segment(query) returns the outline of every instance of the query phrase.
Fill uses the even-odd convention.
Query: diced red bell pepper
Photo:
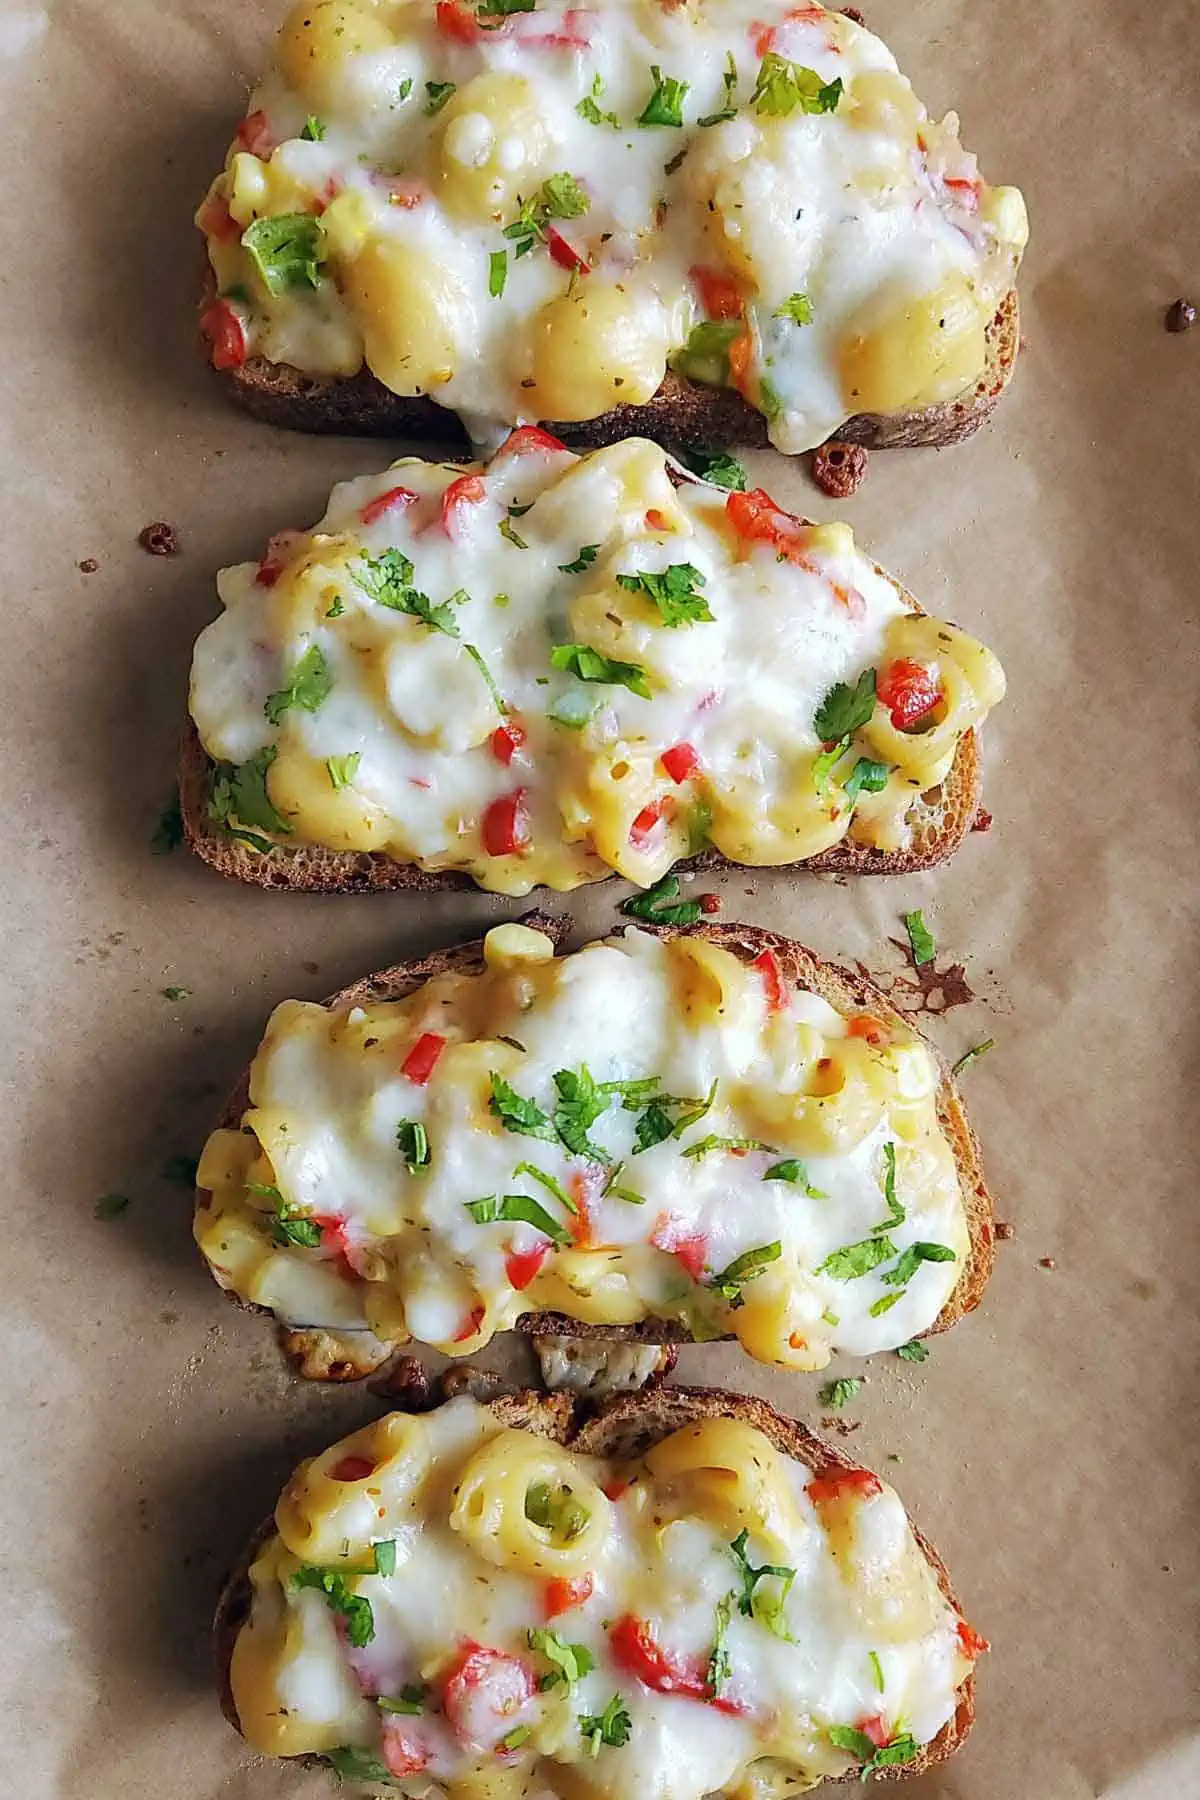
[[[630,828],[630,840],[634,847],[640,849],[644,848],[657,827],[673,808],[674,802],[667,797],[661,797],[645,806],[635,817]]]
[[[528,1250],[510,1250],[506,1257],[505,1268],[508,1282],[515,1291],[524,1291],[540,1271],[551,1251],[550,1243],[544,1240]]]
[[[421,1772],[428,1766],[429,1755],[419,1742],[409,1722],[387,1716],[382,1725],[382,1758],[391,1776],[401,1778]]]
[[[374,1473],[377,1465],[370,1459],[355,1455],[347,1455],[338,1462],[330,1472],[331,1478],[339,1482],[352,1483],[364,1480]]]
[[[511,1727],[507,1721],[531,1699],[536,1689],[532,1671],[522,1659],[498,1650],[486,1648],[468,1639],[452,1665],[443,1686],[442,1701],[444,1712],[461,1744],[480,1752],[495,1749]]]
[[[867,1499],[882,1491],[882,1484],[872,1472],[864,1469],[853,1468],[836,1470],[826,1476],[816,1477],[805,1489],[816,1507],[851,1496]]]
[[[910,730],[936,709],[942,698],[940,687],[930,669],[924,663],[902,658],[889,665],[879,677],[876,691],[880,703],[889,709],[893,726],[898,730]]]
[[[446,1037],[435,1033],[423,1033],[417,1039],[409,1051],[401,1067],[401,1074],[412,1083],[423,1086],[427,1083],[446,1045]]]
[[[615,1479],[608,1483],[602,1484],[602,1490],[610,1501],[615,1504],[621,1499],[628,1490],[630,1482]]]
[[[472,1308],[459,1331],[454,1335],[453,1342],[457,1343],[466,1342],[477,1334],[483,1322],[486,1312],[486,1307],[481,1303]]]
[[[256,571],[256,582],[265,587],[272,587],[278,582],[289,559],[293,545],[305,534],[296,530],[286,529],[277,533],[269,540],[267,550]]]
[[[947,177],[944,181],[944,186],[951,194],[953,198],[969,212],[974,213],[978,211],[980,196],[980,183],[978,179]]]
[[[660,758],[664,770],[676,784],[682,784],[692,773],[699,764],[699,754],[690,743],[679,743],[664,751]]]
[[[517,455],[534,452],[550,453],[564,451],[567,447],[561,440],[537,426],[526,425],[515,428],[497,451],[496,456]]]
[[[214,194],[205,203],[198,216],[199,227],[205,235],[225,243],[239,239],[242,230],[232,216],[227,202],[222,196]]]
[[[263,160],[269,159],[276,147],[276,143],[266,112],[260,109],[245,116],[238,126],[236,137],[239,144],[246,151]]]
[[[418,500],[418,495],[413,491],[400,485],[387,490],[374,498],[363,507],[361,514],[361,520],[364,525],[370,525],[397,506],[406,508]]]
[[[476,43],[483,34],[475,14],[460,0],[438,0],[436,8],[436,22],[438,30],[452,41],[468,45]]]
[[[569,270],[584,273],[590,272],[591,266],[585,257],[573,247],[563,235],[553,226],[546,226],[545,231],[545,239],[551,259],[558,265]]]
[[[727,350],[731,379],[735,388],[749,403],[754,404],[753,374],[752,367],[753,342],[750,333],[746,331],[732,341]]]
[[[882,1715],[873,1715],[860,1721],[857,1728],[878,1749],[884,1748],[891,1740],[892,1735],[889,1727]]]
[[[216,370],[236,369],[244,365],[248,356],[248,337],[242,317],[228,301],[222,298],[214,301],[203,312],[200,319],[200,330],[211,346],[210,360]]]
[[[665,531],[670,529],[670,521],[664,513],[658,509],[649,509],[645,515],[645,524],[648,529],[654,531]]]
[[[988,1640],[973,1629],[967,1621],[960,1619],[957,1625],[957,1635],[964,1655],[970,1659],[975,1660],[990,1650],[990,1644]]]
[[[709,1697],[706,1664],[699,1661],[689,1662],[671,1656],[657,1643],[648,1622],[627,1613],[615,1622],[609,1633],[609,1647],[617,1664],[652,1690],[663,1693],[676,1693],[701,1698]]]
[[[761,973],[769,1011],[780,1011],[786,1006],[788,993],[787,986],[775,953],[769,949],[763,951],[750,965]]]
[[[483,477],[476,475],[464,475],[451,482],[443,494],[441,505],[441,524],[447,535],[453,537],[457,534],[462,518],[464,508],[481,503],[486,499],[487,491]]]
[[[709,915],[717,914],[721,909],[721,897],[712,891],[699,895],[698,900],[702,913]]]
[[[668,1212],[659,1215],[649,1241],[655,1247],[677,1258],[693,1282],[702,1283],[707,1262],[708,1240],[704,1233],[685,1231],[680,1220]]]
[[[592,1594],[594,1586],[593,1576],[589,1573],[576,1578],[551,1578],[546,1585],[544,1600],[544,1617],[549,1620],[585,1604]]]
[[[489,741],[492,753],[498,762],[506,766],[510,764],[516,751],[526,743],[526,734],[521,725],[514,720],[508,719],[492,733]]]
[[[741,318],[743,310],[743,298],[736,285],[728,275],[699,266],[693,266],[689,271],[691,278],[699,290],[702,305],[708,318],[719,321],[725,321]]]
[[[531,823],[526,802],[527,790],[522,787],[491,802],[484,811],[481,823],[481,832],[484,851],[491,856],[520,854],[529,849],[532,839]]]
[[[814,567],[808,557],[806,528],[800,519],[782,509],[765,490],[760,488],[743,493],[731,492],[726,501],[726,514],[739,536],[753,542],[759,541],[768,543],[786,560],[810,569]]]

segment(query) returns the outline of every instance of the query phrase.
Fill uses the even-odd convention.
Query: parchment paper
[[[935,875],[851,886],[783,876],[723,880],[724,916],[766,923],[895,975],[901,911],[923,905],[945,961],[962,961],[978,1000],[933,1024],[944,1049],[998,1040],[964,1079],[1002,1219],[1015,1223],[982,1309],[916,1367],[883,1357],[847,1414],[852,1451],[890,1476],[951,1565],[967,1614],[995,1645],[979,1672],[979,1724],[963,1755],[910,1792],[950,1800],[1151,1800],[1200,1792],[1197,1116],[1195,1080],[1196,511],[1200,335],[1168,337],[1161,314],[1179,291],[1200,299],[1196,191],[1200,50],[1189,0],[1013,0],[1003,5],[863,0],[931,107],[958,105],[987,172],[1025,187],[1036,232],[1023,283],[1026,347],[1015,388],[989,431],[959,451],[879,455],[846,512],[867,545],[927,602],[987,638],[1007,663],[1011,696],[987,729],[987,799],[996,824]],[[206,1625],[221,1573],[295,1461],[368,1413],[368,1394],[304,1388],[282,1374],[267,1327],[222,1300],[190,1248],[187,1190],[159,1176],[168,1157],[195,1152],[277,999],[325,994],[351,977],[519,910],[484,897],[301,900],[227,886],[182,853],[153,857],[149,840],[168,796],[192,638],[214,611],[213,569],[258,553],[269,531],[318,517],[330,483],[388,460],[380,446],[279,435],[230,411],[193,353],[191,309],[199,252],[189,223],[283,6],[222,0],[0,0],[0,100],[5,120],[0,398],[4,483],[3,1060],[6,1065],[0,1521],[0,1792],[25,1800],[267,1800],[332,1792],[325,1779],[255,1762],[220,1719],[211,1689]],[[679,1374],[752,1388],[813,1421],[817,1382],[777,1376],[720,1347],[685,1354]],[[753,470],[787,505],[834,517],[800,467],[762,455]],[[610,927],[621,889],[608,886],[572,907],[584,932]],[[134,540],[156,518],[178,527],[181,554],[151,561]],[[92,1208],[109,1191],[131,1203],[107,1223]]]

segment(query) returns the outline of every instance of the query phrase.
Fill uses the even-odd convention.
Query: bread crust
[[[878,987],[860,973],[825,961],[799,942],[758,926],[704,921],[686,928],[637,924],[662,939],[700,936],[749,963],[768,949],[777,957],[785,981],[817,992],[840,1012],[863,1011],[907,1032],[916,1030],[910,1017],[899,1012]],[[939,1070],[937,1114],[954,1154],[969,1234],[969,1257],[946,1304],[925,1336],[944,1332],[980,1304],[994,1259],[994,1203],[984,1176],[981,1152],[948,1064],[933,1044],[923,1038]],[[310,1380],[351,1381],[376,1373],[405,1347],[384,1343],[369,1332],[335,1333],[319,1327],[293,1328],[276,1323],[282,1353],[295,1372]],[[376,973],[331,996],[324,1004],[332,1010],[403,998],[437,974],[481,972],[484,966],[481,938]],[[675,1344],[693,1341],[683,1325],[654,1318],[624,1326],[599,1326],[556,1313],[532,1311],[518,1320],[515,1328],[524,1334],[598,1338],[616,1342]],[[521,921],[548,934],[560,950],[571,930],[570,917],[553,917],[534,911]],[[236,1130],[248,1103],[249,1074],[247,1070],[224,1111],[219,1126]],[[197,1188],[197,1209],[207,1207],[212,1195]],[[255,1311],[267,1311],[226,1290],[236,1303]]]
[[[737,1418],[758,1429],[783,1454],[810,1467],[816,1477],[863,1468],[844,1453],[761,1399],[718,1388],[668,1386],[641,1393],[615,1396],[595,1409],[562,1393],[545,1395],[529,1390],[499,1396],[487,1404],[502,1425],[535,1432],[584,1455],[637,1457],[677,1429],[705,1418]],[[217,1604],[213,1627],[216,1668],[222,1711],[236,1731],[241,1729],[232,1688],[231,1669],[234,1641],[251,1608],[250,1566],[275,1529],[271,1518],[256,1533],[224,1585]],[[911,1763],[877,1770],[874,1780],[895,1780],[924,1772],[949,1758],[964,1742],[974,1722],[974,1671],[960,1685],[955,1715]],[[948,1603],[962,1613],[947,1570],[938,1553],[910,1518],[914,1534]],[[825,1780],[832,1784],[858,1780],[857,1768]],[[322,1767],[323,1758],[308,1755],[295,1760],[307,1766]]]
[[[202,745],[195,723],[188,718],[181,739],[178,780],[181,811],[187,843],[200,858],[225,877],[272,889],[325,893],[478,889],[473,877],[460,870],[429,871],[379,852],[336,851],[317,845],[279,846],[267,855],[244,845],[211,820],[208,807],[214,764]],[[901,874],[931,869],[955,853],[971,824],[980,800],[981,770],[977,735],[971,728],[961,738],[949,773],[940,785],[914,798],[909,810],[910,845],[899,851],[886,851],[847,837],[814,856],[774,868],[840,875]],[[713,848],[674,864],[677,870],[707,871],[751,867],[733,863]],[[914,595],[895,577],[875,563],[875,572],[894,587],[907,609],[918,616],[924,612]]]
[[[365,365],[354,377],[309,376],[293,366],[254,356],[239,368],[220,372],[227,387],[241,407],[266,423],[309,433],[414,438],[462,446],[468,439],[456,415],[425,396],[399,396],[386,387]],[[644,405],[618,407],[592,420],[580,422],[543,421],[544,427],[576,448],[594,448],[631,436],[646,436],[677,450],[710,446],[756,448],[769,446],[765,417],[733,390],[699,385],[669,370],[656,394]],[[891,415],[862,413],[847,420],[831,436],[872,449],[925,447],[944,448],[967,439],[986,422],[1012,377],[1019,350],[1019,301],[1015,287],[1005,294],[986,330],[987,361],[976,385],[955,400]],[[210,269],[204,283],[201,311],[213,303],[217,290]]]

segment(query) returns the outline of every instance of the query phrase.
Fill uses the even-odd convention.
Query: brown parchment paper
[[[1023,285],[1026,348],[1014,390],[989,431],[958,451],[880,455],[846,512],[868,546],[927,602],[987,638],[1007,663],[1011,695],[986,732],[991,829],[935,875],[850,886],[770,875],[721,880],[726,912],[793,932],[820,950],[898,974],[900,913],[922,905],[946,961],[963,961],[977,1001],[932,1023],[945,1050],[997,1039],[964,1080],[1002,1218],[1015,1224],[982,1309],[915,1367],[888,1356],[870,1364],[848,1445],[894,1480],[949,1562],[969,1616],[994,1642],[979,1674],[979,1724],[963,1755],[911,1791],[943,1800],[1154,1800],[1200,1793],[1198,1214],[1195,1030],[1196,599],[1200,338],[1165,335],[1164,305],[1200,283],[1197,222],[1200,50],[1191,0],[1076,0],[1069,6],[863,0],[931,107],[958,105],[987,172],[1025,187],[1036,231]],[[212,570],[258,552],[269,531],[319,516],[330,482],[383,464],[380,446],[278,435],[229,411],[193,354],[191,308],[198,253],[189,222],[282,9],[282,0],[0,0],[0,87],[8,165],[0,191],[0,438],[4,479],[2,836],[3,1123],[0,1480],[0,1793],[21,1800],[261,1800],[331,1792],[326,1779],[256,1762],[221,1721],[211,1690],[206,1626],[221,1572],[296,1460],[366,1415],[368,1394],[305,1389],[282,1373],[268,1328],[223,1302],[190,1249],[187,1190],[160,1178],[168,1157],[195,1152],[277,999],[321,995],[363,972],[520,910],[482,896],[295,899],[229,887],[184,855],[151,856],[149,839],[169,792],[190,644],[215,607]],[[814,1420],[817,1383],[773,1374],[720,1347],[686,1353],[679,1374],[751,1388]],[[834,517],[798,466],[762,455],[753,470],[786,504]],[[179,528],[180,555],[151,561],[134,539],[155,518]],[[619,888],[575,904],[582,931],[610,926]],[[92,1217],[95,1199],[115,1190],[130,1204],[107,1224]]]

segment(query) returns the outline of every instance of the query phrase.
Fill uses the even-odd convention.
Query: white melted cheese
[[[705,842],[742,864],[794,863],[850,836],[891,851],[909,843],[913,802],[949,772],[961,738],[1003,694],[1003,673],[991,653],[957,628],[913,613],[898,588],[858,550],[846,525],[804,526],[761,493],[728,493],[700,481],[674,485],[664,451],[640,438],[579,458],[535,434],[519,435],[481,471],[405,458],[384,474],[340,485],[314,532],[287,534],[260,565],[242,564],[219,577],[225,613],[203,632],[194,651],[190,704],[204,748],[214,760],[238,767],[262,758],[270,810],[241,808],[240,824],[266,854],[274,841],[382,853],[432,869],[465,869],[484,887],[521,895],[540,882],[562,890],[616,871],[645,886]],[[818,715],[831,688],[868,677],[881,691],[847,734],[842,757],[824,757]],[[892,670],[913,670],[930,684],[932,712],[903,730],[884,700]],[[692,597],[680,618],[636,585],[673,571]],[[280,711],[277,700],[316,658],[326,679]],[[588,680],[552,662],[556,645],[598,656]],[[410,592],[381,596],[381,581],[399,566]],[[854,789],[859,766],[874,769],[874,787]]]
[[[488,934],[486,974],[439,976],[405,1000],[338,1012],[294,1001],[277,1008],[251,1069],[251,1104],[238,1131],[217,1131],[205,1151],[198,1180],[211,1197],[197,1214],[197,1239],[220,1281],[296,1326],[370,1327],[383,1343],[415,1337],[455,1356],[472,1352],[528,1312],[555,1311],[610,1327],[649,1318],[680,1320],[700,1339],[733,1332],[757,1358],[813,1370],[838,1350],[862,1355],[895,1347],[932,1326],[963,1273],[970,1246],[955,1158],[937,1117],[937,1067],[921,1040],[862,1018],[848,1021],[817,994],[779,986],[770,963],[750,966],[702,936],[661,939],[637,931],[556,960],[542,934],[509,925]],[[642,1092],[600,1091],[581,1140],[559,1109],[573,1078],[600,1084],[644,1083]],[[307,1223],[311,1243],[279,1242],[278,1210]],[[434,1063],[406,1076],[409,1055],[434,1040]],[[491,1219],[488,1201],[524,1200]],[[647,1111],[663,1096],[657,1135]],[[413,1152],[415,1126],[428,1149]]]
[[[502,1800],[544,1791],[568,1800],[700,1800],[703,1795],[768,1796],[799,1791],[797,1781],[844,1773],[864,1758],[835,1741],[839,1729],[865,1730],[874,1745],[910,1740],[898,1757],[910,1759],[950,1720],[980,1644],[941,1592],[896,1494],[864,1471],[819,1480],[745,1423],[713,1419],[666,1437],[641,1464],[578,1456],[501,1426],[487,1409],[465,1398],[418,1420],[392,1414],[298,1469],[277,1508],[277,1530],[250,1571],[255,1600],[233,1654],[232,1687],[243,1730],[255,1747],[274,1754],[331,1753],[336,1767],[391,1775],[404,1792]],[[529,1521],[529,1497],[543,1491],[572,1496],[585,1521],[579,1540]],[[593,1666],[575,1679],[539,1685],[556,1667],[535,1634],[547,1621],[561,1643],[588,1650]],[[350,1644],[341,1599],[298,1582],[326,1568],[370,1609]],[[742,1612],[738,1536],[748,1564],[782,1570],[755,1588],[760,1610]],[[621,1707],[626,1725],[594,1748],[584,1722]],[[367,1575],[379,1542],[394,1545],[394,1573]],[[487,1528],[479,1527],[464,1496],[485,1495]],[[726,1656],[713,1670],[718,1635]]]
[[[742,356],[721,349],[715,370],[685,354],[679,367],[692,376],[735,384],[766,415],[772,442],[791,453],[821,442],[851,414],[942,402],[971,387],[984,368],[984,328],[1013,279],[1028,232],[1019,192],[988,188],[959,142],[957,116],[931,121],[880,39],[835,11],[781,0],[586,0],[569,8],[552,0],[479,29],[474,0],[438,7],[388,0],[303,0],[282,28],[276,69],[259,85],[224,171],[199,216],[238,349],[319,374],[351,375],[365,362],[396,393],[433,395],[485,441],[520,420],[582,420],[652,396],[695,325],[710,317],[741,319]],[[257,219],[319,214],[315,272],[267,285],[241,240]],[[545,216],[527,254],[505,231],[563,175],[579,196]],[[656,90],[653,70],[685,87],[678,124],[640,123]],[[713,301],[713,279],[733,298]]]

